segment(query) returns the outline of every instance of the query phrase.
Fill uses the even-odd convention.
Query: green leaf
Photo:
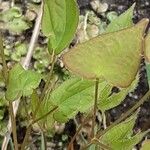
[[[51,54],[53,49],[55,52],[55,54],[59,54],[65,47],[67,47],[73,38],[74,35],[78,24],[78,20],[79,14],[78,8],[76,3],[75,0],[45,0],[44,7],[44,13],[42,23],[42,30],[44,34],[48,37],[49,37],[48,48],[49,46],[49,51]]]
[[[54,113],[54,117],[57,121],[61,122],[65,122],[69,119],[73,117],[80,111],[80,112],[84,112],[88,109],[93,106],[94,85],[94,83],[90,81],[77,78],[74,78],[66,81],[53,91],[51,95],[48,97],[48,101],[59,107],[57,111],[57,112]]]
[[[115,149],[124,150],[131,150],[135,145],[139,143],[142,139],[149,131],[143,132],[144,133],[139,133],[134,136],[132,136],[133,134],[133,130],[132,132],[135,122],[135,121],[137,117],[137,112],[129,118],[123,122],[117,125],[104,134],[100,139],[101,141],[102,142],[112,148],[112,150],[117,150]]]
[[[114,32],[125,28],[129,27],[133,25],[133,20],[132,22],[134,8],[135,6],[135,2],[128,10],[123,13],[118,17],[117,17],[111,21],[111,23],[107,26],[106,31],[107,32]]]
[[[111,91],[112,87],[113,86],[107,85],[106,86],[101,92],[99,96],[98,107],[100,110],[104,112],[105,111],[113,108],[120,104],[125,98],[129,92],[133,91],[137,86],[138,84],[139,78],[139,74],[135,80],[128,88],[120,89],[121,90],[117,93],[112,93],[111,95]]]
[[[67,122],[68,120],[69,119],[73,117],[79,112],[84,112],[88,111],[93,108],[93,106],[94,100],[93,102],[94,96],[94,82],[77,78],[72,78],[68,80],[67,80],[55,89],[51,94],[49,93],[42,103],[41,107],[45,109],[42,110],[46,112],[43,113],[46,113],[51,110],[55,107],[58,106],[58,108],[54,113],[53,115],[55,120],[56,120],[60,122]],[[105,85],[106,83],[101,81],[100,86],[102,90]]]
[[[105,143],[109,144],[111,145],[112,143],[120,141],[122,139],[128,138],[131,137],[132,133],[133,134],[132,128],[133,129],[135,122],[137,118],[137,112],[133,114],[133,115],[123,122],[120,123],[111,129],[103,135],[103,136],[99,139]]]
[[[131,150],[135,147],[134,146],[138,144],[148,132],[147,130],[146,132],[142,133],[140,133],[132,137],[127,139],[123,139],[117,142],[114,142],[111,147],[112,147],[113,150],[116,150],[117,147],[119,150]]]
[[[142,46],[142,41],[144,32],[148,22],[148,19],[144,19],[141,21],[136,25],[130,28],[111,33],[105,34],[102,35],[98,37],[78,45],[68,52],[63,56],[63,61],[65,65],[69,70],[78,75],[85,78],[92,79],[98,78],[105,79],[108,83],[118,87],[128,87],[132,82],[135,78],[136,74],[137,74],[140,63],[142,50],[141,48]]]
[[[32,94],[34,88],[35,90],[38,86],[42,77],[41,76],[41,75],[32,71],[28,71],[23,69],[23,67],[19,64],[18,64],[14,66],[9,73],[9,78],[8,85],[6,93],[6,95],[5,95],[7,100],[12,101],[16,99],[21,97],[22,96],[28,96]]]

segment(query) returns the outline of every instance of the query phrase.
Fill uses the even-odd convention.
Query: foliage
[[[80,77],[72,76],[64,82],[60,81],[55,73],[53,66],[55,65],[57,57],[70,43],[73,38],[77,28],[78,23],[79,13],[76,2],[73,0],[44,0],[44,11],[42,23],[42,31],[48,40],[47,48],[37,46],[32,58],[35,60],[34,66],[38,72],[24,69],[19,63],[13,66],[11,70],[5,70],[7,67],[2,69],[3,72],[8,71],[8,82],[3,83],[3,78],[0,78],[7,90],[1,94],[0,100],[0,107],[3,106],[3,101],[9,100],[9,106],[15,99],[28,97],[30,107],[26,110],[26,114],[32,118],[32,121],[29,120],[29,124],[26,135],[28,137],[28,130],[37,122],[42,132],[41,141],[41,148],[45,149],[44,129],[51,130],[54,126],[56,122],[65,123],[76,116],[79,112],[82,113],[89,114],[93,109],[97,111],[99,110],[103,113],[119,105],[124,100],[128,93],[134,90],[138,84],[139,78],[138,71],[141,59],[141,55],[145,52],[145,56],[149,61],[149,35],[144,39],[145,30],[149,21],[145,18],[135,25],[134,26],[132,20],[135,3],[124,13],[119,16],[113,13],[107,14],[107,17],[110,22],[106,29],[105,23],[98,19],[92,13],[86,16],[90,26],[87,25],[86,32],[87,36],[86,40],[105,31],[105,33],[99,36],[83,43],[77,45],[63,55],[63,62],[68,69]],[[136,112],[125,120],[112,127],[99,138],[100,142],[114,150],[129,150],[139,143],[148,132],[148,131],[141,133],[134,133],[133,128],[139,112]],[[14,7],[0,14],[0,15],[4,24],[8,24],[2,29],[7,29],[11,32],[19,34],[29,28],[30,26],[22,14],[21,10],[17,7]],[[20,57],[26,54],[28,46],[26,43],[18,42],[15,46],[15,51],[11,55],[5,48],[5,55],[16,61],[20,61]],[[43,67],[48,67],[50,57],[51,55],[51,68],[50,72],[44,80],[46,83],[44,87],[39,86],[43,77],[37,72],[44,73]],[[98,143],[92,143],[90,149],[96,149]],[[3,108],[0,111],[0,120],[3,119],[4,113]],[[91,34],[92,31],[95,26],[98,31],[95,35]],[[116,93],[112,90],[115,85],[120,90]],[[2,57],[1,63],[5,64],[3,56]],[[97,131],[95,131],[95,136],[91,138],[96,138]],[[48,48],[49,54],[44,51]],[[96,79],[99,83],[95,85],[95,81]],[[1,48],[1,55],[3,51],[3,48]],[[98,30],[100,29],[104,30],[101,32]],[[12,22],[12,26],[8,25]],[[145,44],[143,48],[143,40]],[[99,89],[95,89],[98,85]],[[103,127],[104,125],[104,117],[103,119]],[[18,27],[16,30],[16,23]]]

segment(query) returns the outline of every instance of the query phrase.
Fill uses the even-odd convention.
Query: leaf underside
[[[116,32],[105,34],[102,35],[79,45],[78,45],[63,56],[63,61],[66,67],[71,71],[77,75],[90,79],[100,78],[105,79],[109,83],[115,86],[120,87],[128,87],[132,82],[134,80],[138,70],[141,58],[142,48],[142,41],[144,32],[148,22],[147,18],[142,20],[136,25]]]

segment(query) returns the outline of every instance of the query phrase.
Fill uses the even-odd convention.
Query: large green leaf
[[[18,65],[15,65],[9,73],[9,78],[8,85],[6,93],[6,95],[5,95],[7,100],[12,101],[22,96],[28,96],[32,94],[33,90],[37,88],[41,80],[41,75],[32,71],[28,71],[24,70],[22,66],[20,64],[16,64]]]
[[[48,112],[54,108],[54,107],[58,106],[58,109],[53,113],[54,119],[60,122],[65,122],[69,119],[73,117],[79,112],[84,112],[88,111],[93,108],[94,100],[94,82],[77,78],[71,78],[63,83],[55,89],[52,93],[47,95],[45,99],[43,101],[41,105],[43,111],[42,114],[44,114]],[[106,83],[105,82],[101,82],[100,85],[101,89],[103,89]]]
[[[144,32],[148,22],[148,19],[144,19],[141,21],[136,25],[126,29],[111,33],[105,34],[102,35],[98,37],[78,45],[64,55],[63,58],[65,65],[69,70],[78,75],[89,79],[101,78],[106,80],[108,83],[118,87],[128,87],[132,82],[134,80],[138,70],[140,64],[142,49],[141,50],[142,45],[142,41]]]
[[[117,17],[114,19],[112,21],[108,26],[107,25],[106,32],[112,32],[116,31],[129,27],[133,25],[133,20],[132,22],[133,15],[133,11],[135,6],[135,2],[128,10],[123,13],[118,17]]]
[[[75,0],[45,0],[44,5],[44,12],[42,24],[42,30],[44,34],[48,37],[49,37],[49,42],[48,44],[50,53],[51,53],[53,49],[55,52],[55,54],[59,54],[65,47],[67,47],[73,38],[74,35],[78,24],[78,20],[79,14],[78,8],[76,3]]]

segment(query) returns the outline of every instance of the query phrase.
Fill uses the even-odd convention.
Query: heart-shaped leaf
[[[78,45],[64,55],[63,59],[64,63],[68,69],[76,74],[89,79],[101,78],[104,79],[113,85],[119,87],[128,87],[132,82],[134,80],[138,70],[140,64],[142,49],[142,44],[143,35],[145,31],[145,29],[148,23],[148,19],[144,19],[141,21],[136,25],[116,32],[105,34],[81,44]]]

